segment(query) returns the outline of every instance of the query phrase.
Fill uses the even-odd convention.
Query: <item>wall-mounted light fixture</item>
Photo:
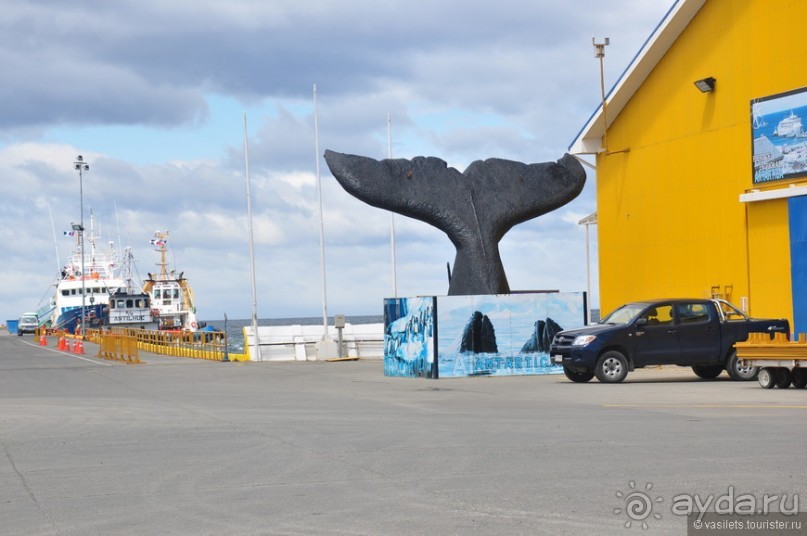
[[[716,83],[716,79],[713,77],[708,77],[703,79],[695,81],[694,84],[701,92],[705,93],[709,92],[714,91]]]

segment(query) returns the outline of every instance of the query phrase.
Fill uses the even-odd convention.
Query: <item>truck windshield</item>
[[[627,324],[633,321],[646,307],[646,305],[640,304],[627,304],[617,309],[599,321],[599,324],[609,324],[616,325]]]

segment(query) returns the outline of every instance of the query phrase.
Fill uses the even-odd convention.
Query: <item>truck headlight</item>
[[[575,338],[572,343],[572,346],[585,346],[595,340],[596,336],[592,335],[580,335]]]

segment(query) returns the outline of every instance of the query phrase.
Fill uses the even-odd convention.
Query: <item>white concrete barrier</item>
[[[257,347],[252,326],[244,327],[245,350],[251,361],[305,361],[317,359],[317,345],[324,337],[323,325],[292,325],[288,326],[258,326]],[[366,359],[383,359],[384,347],[384,323],[362,324],[353,324],[347,323],[342,331],[343,348],[342,357],[356,357]],[[328,326],[328,336],[335,344],[338,339],[338,331],[332,326]]]

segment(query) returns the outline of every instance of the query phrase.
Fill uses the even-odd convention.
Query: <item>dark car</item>
[[[568,378],[576,382],[586,382],[596,376],[600,382],[611,383],[622,382],[629,371],[651,365],[671,364],[689,367],[701,378],[714,379],[725,369],[733,380],[749,380],[756,377],[757,368],[745,366],[737,357],[733,346],[735,342],[746,341],[750,332],[769,333],[771,337],[778,332],[791,334],[788,319],[753,319],[725,300],[695,299],[666,299],[631,303],[623,305],[597,323],[583,328],[559,332],[554,338],[550,348],[553,363],[562,365]]]

